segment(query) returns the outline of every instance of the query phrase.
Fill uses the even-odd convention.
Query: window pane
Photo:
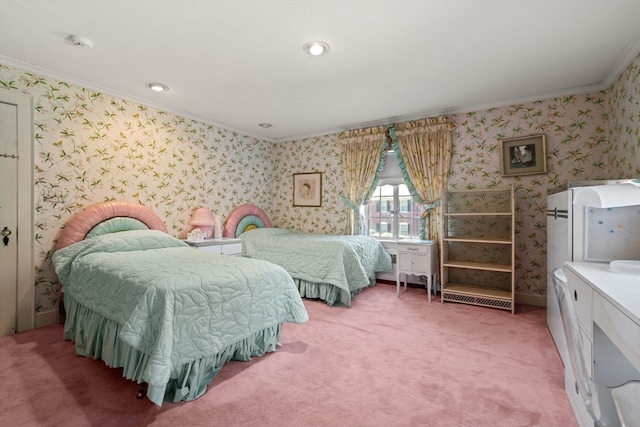
[[[400,212],[403,213],[408,213],[410,212],[411,202],[411,198],[407,196],[400,196],[399,199],[399,204]]]
[[[390,185],[382,185],[384,186],[380,186],[375,190],[378,191],[379,189],[381,197],[382,196],[388,196],[392,198],[393,198],[394,190],[394,186]]]
[[[412,200],[408,187],[404,184],[386,185],[378,186],[375,190],[370,201],[366,206],[365,213],[369,235],[382,238],[415,238],[419,237],[420,224],[420,216],[422,212],[422,208]]]
[[[389,225],[385,222],[380,222],[379,224],[380,236],[385,236],[388,234],[387,229],[387,225]]]
[[[376,199],[372,198],[366,206],[366,210],[370,216],[374,216],[379,214],[380,210],[380,204],[379,199]]]
[[[399,231],[399,237],[402,238],[406,238],[410,237],[409,228],[409,224],[405,222],[401,222],[400,224]]]

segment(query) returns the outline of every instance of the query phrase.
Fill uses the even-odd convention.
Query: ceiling
[[[504,0],[324,1],[104,0],[0,0],[0,63],[22,68],[270,141],[281,141],[430,116],[470,111],[607,88],[640,51],[640,0],[584,0],[512,1]],[[331,46],[329,54],[315,58],[302,51],[304,42],[323,40]],[[89,50],[75,47],[65,39],[71,34],[88,37],[94,44]],[[161,82],[171,89],[158,94],[146,88],[146,82]],[[272,127],[262,128],[259,123],[272,123]]]

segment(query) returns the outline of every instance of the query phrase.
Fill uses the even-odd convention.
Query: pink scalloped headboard
[[[97,204],[90,207],[78,213],[70,220],[62,231],[57,242],[56,249],[60,249],[82,240],[96,225],[111,218],[122,217],[134,218],[142,222],[150,229],[168,232],[163,222],[151,209],[136,203],[120,201],[111,201]]]

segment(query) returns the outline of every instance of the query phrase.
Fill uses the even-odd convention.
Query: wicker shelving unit
[[[515,314],[514,289],[514,263],[515,259],[514,236],[515,217],[514,212],[514,191],[512,187],[477,190],[455,190],[446,192],[443,198],[442,207],[441,271],[442,288],[441,293],[441,301],[456,302],[503,309]]]

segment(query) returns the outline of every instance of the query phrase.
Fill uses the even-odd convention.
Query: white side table
[[[197,249],[218,254],[233,256],[242,256],[242,243],[241,239],[233,238],[226,238],[214,238],[202,241],[197,241],[197,242],[185,240],[186,243]]]
[[[429,303],[431,302],[432,286],[434,281],[438,275],[438,246],[434,240],[407,239],[397,240],[397,271],[396,275],[397,293],[399,297],[400,291],[400,278],[401,274],[405,273],[404,284],[404,289],[406,292],[407,282],[407,276],[410,274],[427,277],[427,290]]]

